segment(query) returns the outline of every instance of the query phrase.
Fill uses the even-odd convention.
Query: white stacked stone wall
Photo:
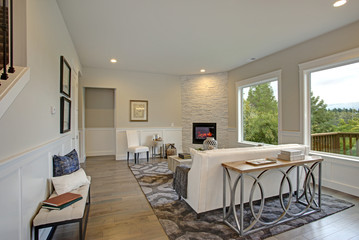
[[[202,147],[202,144],[192,144],[192,125],[194,122],[207,123],[217,123],[217,139],[219,148],[225,148],[227,144],[228,138],[227,132],[228,126],[228,73],[217,73],[215,74],[183,76],[181,80],[182,122],[182,137],[183,151],[188,152],[190,147],[197,148]]]

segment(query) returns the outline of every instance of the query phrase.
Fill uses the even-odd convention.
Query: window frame
[[[300,129],[301,137],[303,144],[307,145],[311,149],[311,106],[310,95],[311,73],[313,72],[325,70],[350,64],[359,62],[359,48],[355,48],[350,50],[339,53],[307,62],[298,65],[299,69],[300,91],[300,117],[301,115],[300,124]],[[344,159],[352,159],[359,160],[359,158],[355,156],[351,156],[339,154],[316,151],[310,150],[310,152],[323,156],[333,156],[338,157]]]
[[[242,143],[250,145],[267,144],[265,143],[261,143],[246,141],[243,138],[243,107],[242,109],[243,103],[243,99],[242,90],[243,88],[274,81],[277,81],[278,97],[278,144],[282,143],[281,142],[281,138],[280,134],[281,130],[282,108],[281,99],[281,76],[282,70],[278,70],[242,80],[236,82],[237,112],[237,132],[238,136],[237,139],[238,143]]]

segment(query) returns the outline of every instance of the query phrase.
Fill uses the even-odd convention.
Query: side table
[[[175,172],[177,166],[182,165],[191,166],[192,162],[192,159],[184,159],[177,157],[179,156],[172,155],[174,156],[168,156],[167,163],[168,161],[168,168],[173,172]]]
[[[163,140],[160,141],[156,140],[151,141],[153,142],[152,147],[152,157],[163,157],[164,155],[164,144]],[[159,152],[157,154],[157,148],[159,148]]]

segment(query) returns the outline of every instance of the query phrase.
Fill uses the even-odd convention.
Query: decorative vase
[[[208,137],[204,140],[203,144],[203,148],[204,150],[208,150],[217,149],[218,145],[218,142],[213,138],[215,137]]]

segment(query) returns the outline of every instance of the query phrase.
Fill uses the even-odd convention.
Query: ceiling
[[[145,72],[179,75],[199,74],[200,69],[206,69],[206,73],[223,72],[248,63],[251,58],[258,59],[335,29],[353,22],[359,20],[359,0],[349,0],[347,4],[339,8],[332,7],[334,0],[221,0],[85,0],[57,0],[83,67],[108,68]],[[118,60],[117,64],[110,63],[111,57]]]

